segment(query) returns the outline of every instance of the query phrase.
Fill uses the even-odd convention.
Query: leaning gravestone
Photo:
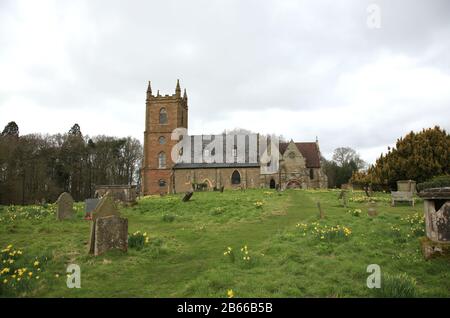
[[[75,213],[73,209],[73,205],[74,201],[72,197],[69,193],[65,192],[63,192],[59,197],[56,202],[57,204],[56,216],[58,220],[61,220],[68,219],[73,217]]]
[[[108,192],[99,202],[92,213],[92,220],[89,244],[89,253],[96,256],[110,249],[118,248],[124,251],[127,251],[128,235],[128,219],[120,217],[119,212],[117,208],[112,195]]]
[[[100,199],[96,198],[90,198],[85,200],[85,218],[90,219],[92,218],[92,212],[93,212],[100,201]]]
[[[189,201],[193,194],[193,192],[192,191],[188,191],[188,193],[187,191],[182,199],[183,202],[185,202]]]

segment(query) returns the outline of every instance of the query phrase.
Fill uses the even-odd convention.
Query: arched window
[[[165,168],[166,166],[166,156],[164,152],[160,152],[158,156],[158,168]]]
[[[235,185],[241,183],[241,178],[240,174],[236,169],[232,174],[231,179],[231,183]]]
[[[160,136],[158,140],[159,142],[159,144],[165,144],[166,141],[164,136]]]
[[[167,112],[165,108],[161,108],[159,114],[159,123],[162,124],[167,124],[168,122],[168,117]]]
[[[165,187],[166,185],[166,181],[162,179],[160,179],[159,182],[159,186],[161,187]]]
[[[312,169],[310,169],[309,174],[310,179],[313,180],[314,178],[314,170]]]

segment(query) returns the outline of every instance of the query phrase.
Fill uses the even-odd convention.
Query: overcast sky
[[[296,141],[313,141],[318,136],[322,152],[328,159],[336,147],[349,146],[360,152],[363,159],[371,163],[400,137],[411,130],[417,131],[437,124],[450,131],[450,1],[400,1],[396,0],[380,1],[283,1],[250,0],[126,1],[97,0],[79,1],[16,1],[0,0],[0,130],[10,121],[16,121],[22,134],[67,132],[74,123],[78,123],[84,135],[132,136],[143,140],[146,82],[151,79],[153,91],[160,90],[161,94],[173,94],[177,77],[187,90],[189,101],[189,134],[212,134],[239,127],[262,133],[275,133]],[[367,20],[374,17],[372,2],[380,9],[380,28],[369,28]]]

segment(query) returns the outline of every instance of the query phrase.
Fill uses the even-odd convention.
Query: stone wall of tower
[[[176,128],[183,127],[187,129],[187,95],[181,96],[180,88],[178,82],[175,93],[176,94],[160,96],[159,92],[155,95],[152,94],[150,84],[147,92],[146,109],[146,120],[144,136],[144,165],[142,171],[142,189],[143,195],[165,193],[169,192],[169,186],[171,183],[172,168],[174,164],[171,157],[172,148],[177,142],[177,140],[171,140],[172,131]],[[164,168],[159,167],[159,154],[164,152],[166,160],[166,164]],[[167,123],[160,123],[160,113],[162,109],[165,109],[167,116]],[[165,181],[165,186],[161,186],[160,180]],[[164,142],[160,141],[164,138]]]

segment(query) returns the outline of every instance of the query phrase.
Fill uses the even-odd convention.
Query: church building
[[[244,150],[242,160],[237,160],[236,149],[239,137],[235,135],[212,136],[212,138],[219,138],[224,141],[224,148],[232,150],[231,154],[224,150],[223,155],[224,161],[218,162],[206,160],[206,156],[210,155],[207,145],[210,140],[210,136],[187,136],[193,140],[201,141],[200,160],[172,161],[172,153],[180,140],[174,140],[172,134],[175,129],[188,129],[188,98],[185,89],[183,95],[178,80],[174,95],[160,95],[159,91],[154,96],[149,82],[147,90],[145,130],[144,135],[144,157],[142,171],[142,191],[144,195],[154,194],[177,193],[194,190],[233,189],[260,188],[301,188],[306,189],[327,187],[327,178],[321,169],[319,144],[317,139],[313,142],[282,142],[278,143],[279,151],[279,163],[277,171],[270,173],[261,173],[261,162],[259,156],[252,160],[250,141],[248,135],[242,141]],[[196,150],[189,149],[193,157]]]

